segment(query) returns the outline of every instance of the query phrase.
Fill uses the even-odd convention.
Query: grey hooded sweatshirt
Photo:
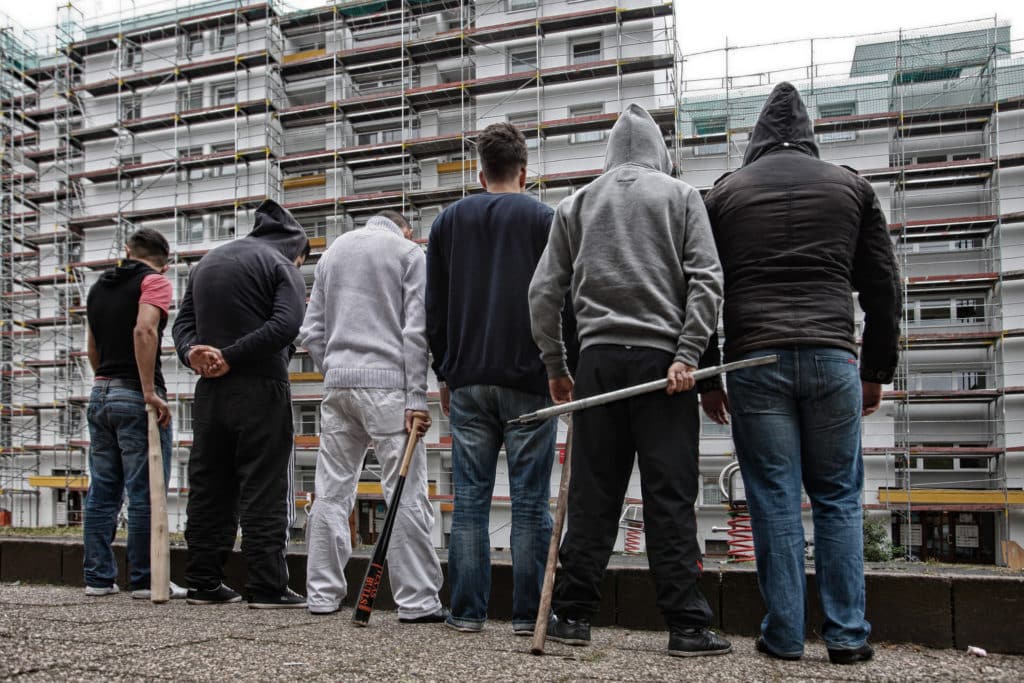
[[[633,103],[621,114],[610,133],[603,175],[557,205],[548,242],[532,280],[529,292],[532,331],[550,379],[568,375],[559,316],[565,292],[571,288],[581,350],[597,344],[633,345],[658,349],[674,354],[674,360],[696,367],[716,325],[722,293],[722,274],[704,205],[697,190],[669,175],[672,165],[661,131],[646,110]]]

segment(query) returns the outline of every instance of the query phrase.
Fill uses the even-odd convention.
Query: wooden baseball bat
[[[372,556],[363,581],[352,619],[352,623],[358,626],[367,626],[381,582],[388,549],[408,471],[415,448],[419,440],[419,425],[430,417],[426,412],[417,411],[413,415],[412,428],[407,439],[406,446],[392,498],[389,502],[386,516],[382,530],[376,542]]]
[[[548,619],[552,600],[554,579],[558,560],[558,554],[567,508],[567,497],[570,479],[573,432],[573,422],[570,414],[566,439],[565,457],[562,466],[557,502],[541,594],[531,647],[531,653],[535,655],[543,655]]]
[[[151,526],[151,543],[150,551],[151,571],[150,590],[152,603],[165,603],[170,599],[169,591],[170,583],[168,523],[163,461],[160,433],[156,412],[152,406],[147,405],[148,429],[148,456]]]

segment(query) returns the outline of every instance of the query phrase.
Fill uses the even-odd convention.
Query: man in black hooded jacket
[[[292,503],[289,497],[293,427],[287,365],[304,314],[305,286],[299,269],[309,252],[308,236],[288,211],[268,199],[256,209],[254,230],[247,237],[230,242],[206,254],[193,270],[172,332],[180,361],[202,375],[196,386],[193,413],[193,444],[189,464],[188,520],[185,535],[189,550],[186,571],[189,604],[211,604],[240,601],[241,595],[223,584],[223,563],[232,548],[239,522],[242,530],[242,551],[247,563],[247,590],[252,608],[305,607],[305,600],[287,587],[288,577],[285,554]]]
[[[725,361],[778,354],[779,364],[742,369],[728,375],[734,438],[751,513],[759,582],[767,611],[756,647],[763,653],[780,659],[798,659],[803,654],[805,613],[804,538],[801,510],[801,483],[810,498],[814,520],[816,576],[825,619],[821,632],[833,664],[870,660],[873,651],[866,641],[871,626],[865,621],[862,532],[863,463],[860,446],[861,419],[879,408],[882,384],[891,382],[897,362],[901,311],[899,277],[886,221],[871,185],[852,171],[820,160],[810,119],[795,87],[783,82],[772,91],[754,128],[741,169],[719,180],[705,200],[724,274]],[[702,394],[703,407],[712,419],[725,424],[730,406],[721,389]],[[852,294],[856,289],[865,317],[859,369]],[[708,350],[717,356],[717,338]]]

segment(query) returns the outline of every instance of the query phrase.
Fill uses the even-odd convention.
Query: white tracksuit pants
[[[365,454],[371,442],[382,469],[382,486],[387,501],[391,499],[398,476],[407,436],[404,427],[405,391],[399,390],[349,388],[328,390],[321,406],[321,433],[315,478],[316,497],[307,524],[307,602],[310,612],[330,612],[338,609],[347,592],[344,568],[351,555],[349,517],[352,510]],[[426,452],[421,440],[412,457],[387,556],[389,577],[400,618],[415,618],[436,612],[442,607],[438,595],[443,579],[439,561],[431,539],[434,517],[428,498]]]

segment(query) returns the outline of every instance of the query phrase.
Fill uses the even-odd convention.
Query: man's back
[[[529,282],[546,243],[552,215],[551,209],[525,193],[486,193],[468,197],[450,206],[435,220],[430,236],[427,299],[429,336],[435,371],[454,388],[475,384],[492,384],[543,395],[547,392],[546,375],[530,333],[528,299]]]

